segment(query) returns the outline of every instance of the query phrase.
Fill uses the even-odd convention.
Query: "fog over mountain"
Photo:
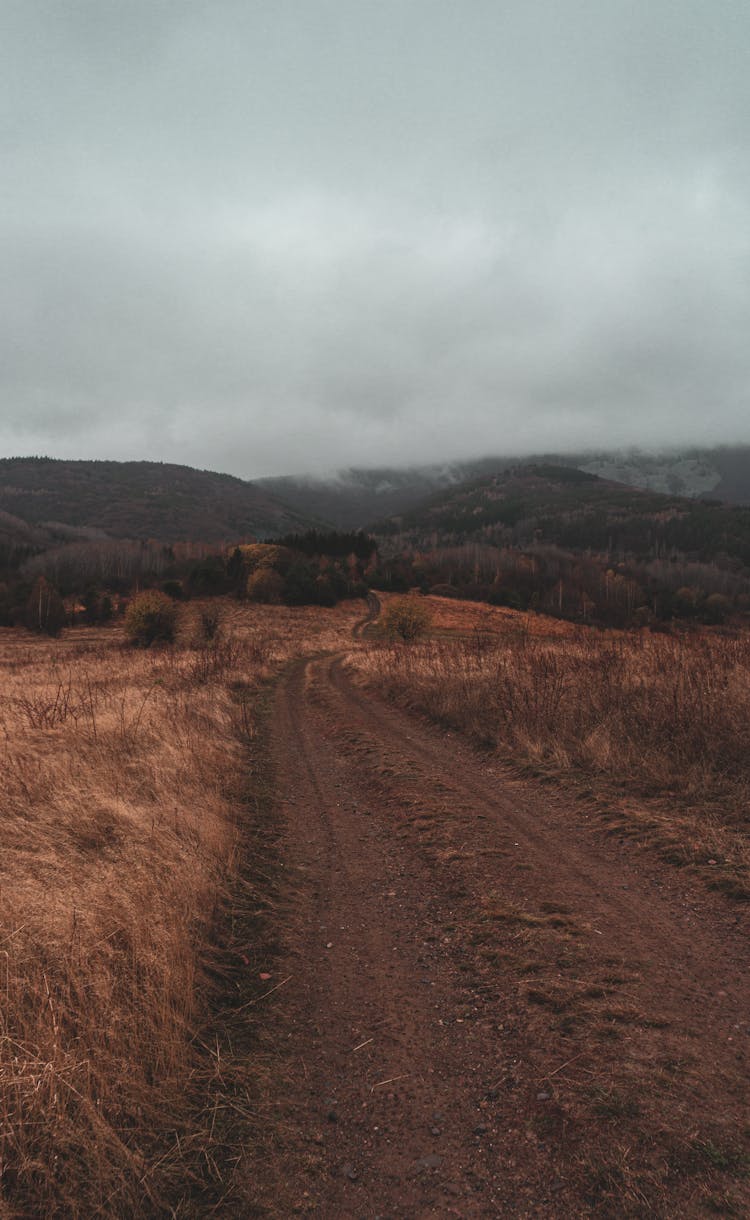
[[[131,0],[128,4],[8,0],[3,6],[0,142],[4,169],[0,208],[0,455],[43,453],[61,457],[149,458],[223,470],[248,478],[345,466],[402,465],[505,454],[750,441],[750,230],[750,11],[737,0],[585,0],[486,0],[278,1]]]
[[[541,465],[576,469],[608,481],[650,491],[696,499],[718,500],[737,505],[750,505],[750,445],[648,453],[634,449],[617,451],[585,451],[565,454],[539,453],[522,458],[498,454],[475,459],[402,467],[346,468],[327,475],[285,476],[258,480],[258,486],[300,514],[325,520],[343,528],[369,527],[424,503],[435,495],[506,471]]]

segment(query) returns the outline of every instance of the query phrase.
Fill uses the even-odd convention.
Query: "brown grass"
[[[196,1118],[193,1083],[200,1070],[201,1045],[193,1036],[209,1010],[210,994],[202,962],[215,918],[232,884],[242,842],[245,742],[254,732],[253,694],[280,663],[295,654],[341,643],[362,611],[360,602],[329,611],[231,607],[225,612],[222,636],[215,645],[191,646],[200,606],[189,606],[180,648],[140,652],[123,646],[118,628],[72,631],[54,643],[13,631],[0,631],[2,808],[2,854],[0,858],[0,1215],[111,1216],[189,1214],[191,1192],[206,1166],[221,1175],[210,1153],[209,1119]]]
[[[660,798],[670,806],[671,835],[661,826],[660,842],[671,846],[677,864],[695,860],[748,872],[750,853],[743,831],[747,829],[747,799],[750,792],[750,755],[747,726],[750,722],[750,635],[731,638],[707,633],[681,636],[600,632],[566,625],[565,635],[546,634],[536,615],[533,632],[528,631],[520,616],[485,621],[485,628],[459,638],[434,638],[412,646],[376,644],[353,659],[366,678],[389,697],[541,773],[587,775],[640,798]],[[653,829],[659,810],[632,809],[634,819]],[[715,883],[721,888],[720,868]]]
[[[475,636],[485,634],[509,634],[539,637],[566,638],[577,635],[577,627],[569,622],[531,611],[518,611],[507,607],[493,606],[483,603],[429,595],[420,598],[428,609],[431,619],[433,636],[439,636],[443,634]],[[392,602],[401,600],[404,595],[380,592],[377,595],[385,611]]]

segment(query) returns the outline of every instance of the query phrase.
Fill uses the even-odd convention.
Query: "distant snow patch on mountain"
[[[709,462],[701,459],[679,456],[673,457],[640,455],[632,458],[604,456],[594,458],[578,465],[580,469],[604,479],[651,491],[695,498],[712,492],[721,482],[722,476],[719,470]]]

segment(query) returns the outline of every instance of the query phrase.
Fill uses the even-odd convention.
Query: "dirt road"
[[[277,1161],[262,1167],[270,1213],[364,1218],[750,1215],[748,1182],[750,983],[746,909],[709,893],[632,842],[610,837],[586,804],[556,789],[521,781],[495,757],[478,754],[459,739],[388,707],[357,686],[340,656],[298,662],[278,685],[272,724],[273,757],[282,827],[282,855],[291,905],[285,954],[274,977],[290,980],[271,1000],[285,1066],[277,1104],[284,1137]]]

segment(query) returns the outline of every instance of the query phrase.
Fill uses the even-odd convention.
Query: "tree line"
[[[21,548],[11,556],[0,557],[0,626],[23,625],[55,635],[69,622],[102,623],[124,612],[133,595],[146,589],[156,589],[177,601],[193,597],[231,596],[263,603],[334,605],[342,599],[366,594],[368,573],[376,561],[377,545],[364,534],[310,531],[272,542],[239,544],[225,549],[202,544],[180,543],[169,546],[156,542],[101,540],[69,543],[32,554]]]

